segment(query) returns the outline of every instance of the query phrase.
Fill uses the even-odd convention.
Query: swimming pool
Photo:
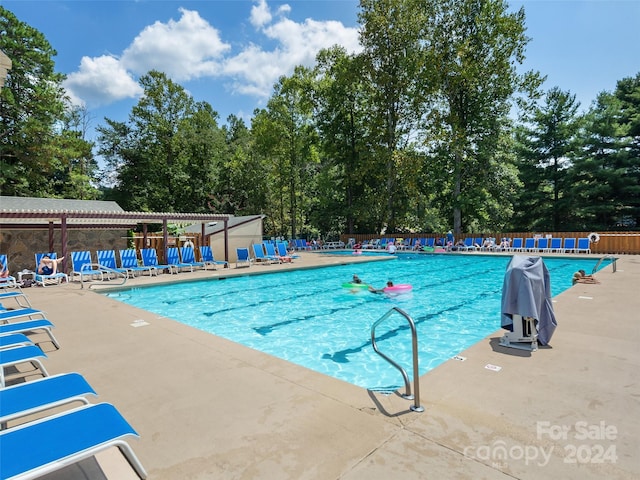
[[[371,390],[394,390],[404,385],[399,372],[373,351],[370,338],[371,325],[396,305],[414,319],[418,334],[420,376],[499,329],[502,284],[510,256],[492,255],[440,255],[404,254],[390,260],[257,275],[198,281],[117,291],[105,294],[110,297],[345,381]],[[411,338],[406,320],[399,315],[393,315],[376,329],[378,346],[412,375]],[[579,269],[591,271],[597,260],[550,257],[544,259],[551,276],[552,295],[557,295],[571,286],[572,274]],[[389,278],[397,284],[406,283],[413,285],[411,293],[390,297],[362,291],[354,293],[340,285],[349,281],[355,272],[365,281],[381,289]],[[562,329],[562,319],[557,320]]]

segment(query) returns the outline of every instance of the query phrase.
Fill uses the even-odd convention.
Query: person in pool
[[[592,275],[586,275],[586,272],[584,270],[580,270],[573,274],[572,284],[580,283],[589,284],[594,284],[601,283]]]
[[[368,288],[371,293],[379,294],[384,293],[385,288],[394,286],[393,282],[389,280],[387,282],[385,287],[381,289],[376,289],[371,286]]]
[[[357,274],[353,274],[353,275],[351,283],[357,284],[361,284],[363,283],[361,279],[359,278]]]

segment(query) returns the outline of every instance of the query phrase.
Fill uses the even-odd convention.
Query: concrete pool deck
[[[499,347],[500,330],[460,354],[464,361],[451,359],[420,378],[422,414],[410,411],[411,402],[396,394],[388,395],[368,391],[116,301],[74,283],[53,287],[24,289],[34,307],[46,311],[62,349],[56,351],[43,334],[35,337],[49,356],[45,364],[50,374],[74,371],[81,373],[98,392],[97,400],[113,403],[142,437],[128,441],[153,480],[215,479],[450,479],[639,479],[640,473],[640,256],[625,255],[618,258],[616,274],[610,265],[598,274],[600,285],[578,284],[553,299],[558,325],[550,346],[531,352]],[[279,271],[292,268],[371,260],[367,258],[305,254],[292,265],[275,265],[139,278],[127,282],[127,287],[166,281]],[[125,480],[136,477],[116,449],[45,478],[80,478]]]

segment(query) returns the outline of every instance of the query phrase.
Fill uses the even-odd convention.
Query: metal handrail
[[[128,276],[122,272],[113,269],[109,267],[104,266],[100,264],[95,264],[87,264],[83,265],[83,269],[88,266],[89,267],[97,267],[98,270],[88,270],[91,271],[95,271],[97,275],[98,273],[102,275],[105,272],[109,274],[113,273],[115,275],[114,279],[120,276],[124,279],[119,285],[123,285],[126,283]],[[84,276],[80,274],[80,281],[82,290],[84,287]],[[111,280],[110,275],[108,275],[106,280]],[[91,288],[92,284],[88,287]]]
[[[371,328],[371,340],[374,351],[386,360],[401,372],[405,383],[406,392],[402,397],[410,400],[415,398],[414,404],[410,408],[412,411],[423,412],[424,408],[420,406],[418,352],[417,333],[414,321],[408,314],[399,308],[394,307],[374,323]],[[413,367],[414,386],[415,396],[411,394],[411,385],[406,371],[397,363],[379,350],[375,340],[375,330],[378,325],[390,317],[394,311],[402,315],[408,322],[410,326],[412,335]]]
[[[614,273],[617,271],[617,267],[616,263],[618,258],[612,255],[606,255],[602,257],[601,257],[593,268],[592,273],[593,274],[597,272],[598,268],[603,262],[604,260],[611,259],[612,268]]]

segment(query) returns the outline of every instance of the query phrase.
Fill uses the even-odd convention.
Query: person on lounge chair
[[[7,278],[9,277],[9,273],[8,269],[5,265],[0,262],[0,278]]]
[[[38,274],[47,275],[53,275],[57,273],[57,269],[58,263],[62,262],[65,259],[63,258],[52,259],[49,255],[44,255],[41,259],[37,271]]]

